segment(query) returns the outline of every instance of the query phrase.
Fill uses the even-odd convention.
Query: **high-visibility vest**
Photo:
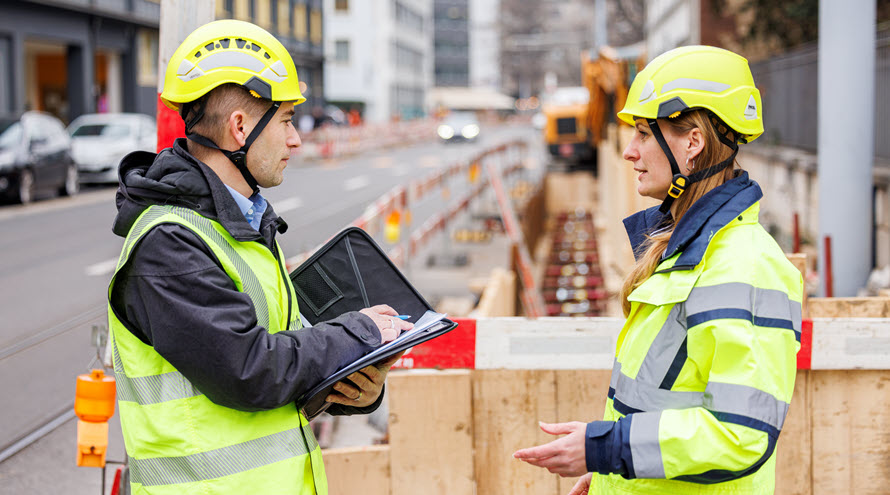
[[[228,494],[241,493],[327,495],[327,485],[320,449],[306,418],[291,404],[261,412],[245,412],[214,404],[157,352],[126,329],[109,305],[109,319],[120,417],[129,464],[132,494]],[[127,237],[116,268],[120,270],[143,235],[159,224],[171,223],[184,226],[200,237],[212,251],[239,290],[248,294],[256,310],[258,323],[273,333],[286,329],[300,329],[300,321],[293,286],[285,274],[283,262],[259,242],[238,242],[220,224],[181,207],[152,206],[140,215]]]
[[[605,416],[606,421],[631,420],[628,440],[632,457],[631,480],[617,475],[593,475],[590,494],[773,494],[775,487],[775,448],[792,396],[796,374],[796,354],[800,347],[802,276],[758,222],[759,203],[754,204],[714,234],[700,263],[692,269],[671,269],[679,254],[661,262],[654,274],[629,295],[631,311],[618,339]]]

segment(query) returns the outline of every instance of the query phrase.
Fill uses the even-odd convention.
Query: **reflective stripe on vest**
[[[260,467],[294,457],[308,454],[318,446],[309,424],[301,427],[234,445],[186,456],[129,460],[131,482],[147,486],[167,485],[215,479]],[[308,451],[303,441],[303,436],[310,440]]]
[[[139,219],[130,232],[118,263],[118,270],[125,263],[135,241],[141,237],[145,228],[163,216],[171,213],[176,215],[214,241],[217,246],[223,250],[234,266],[242,282],[244,291],[250,298],[255,308],[258,324],[269,329],[269,318],[267,302],[261,286],[255,274],[241,257],[213,226],[210,220],[184,208],[169,206],[151,206]]]

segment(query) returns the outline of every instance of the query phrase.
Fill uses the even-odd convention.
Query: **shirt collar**
[[[232,196],[246,220],[254,229],[258,231],[261,223],[262,217],[267,207],[267,202],[263,196],[258,192],[253,194],[249,199],[228,185],[224,184]]]
[[[667,259],[680,252],[680,256],[674,264],[674,269],[686,269],[696,266],[701,260],[712,236],[756,202],[762,197],[762,192],[758,184],[749,178],[747,172],[743,173],[710,191],[692,205],[674,229],[662,259]],[[633,215],[623,220],[636,258],[642,254],[641,249],[647,235],[669,223],[671,219],[670,214],[662,215],[656,206]]]

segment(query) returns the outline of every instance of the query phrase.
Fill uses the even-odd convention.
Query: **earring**
[[[692,165],[691,169],[688,165],[690,160],[688,156],[684,165],[687,171],[687,173],[693,170],[694,170],[695,165],[694,162],[694,158],[692,161]]]

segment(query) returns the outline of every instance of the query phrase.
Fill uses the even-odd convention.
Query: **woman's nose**
[[[623,152],[623,159],[630,161],[635,161],[639,159],[639,154],[634,143],[633,139],[626,147]]]

